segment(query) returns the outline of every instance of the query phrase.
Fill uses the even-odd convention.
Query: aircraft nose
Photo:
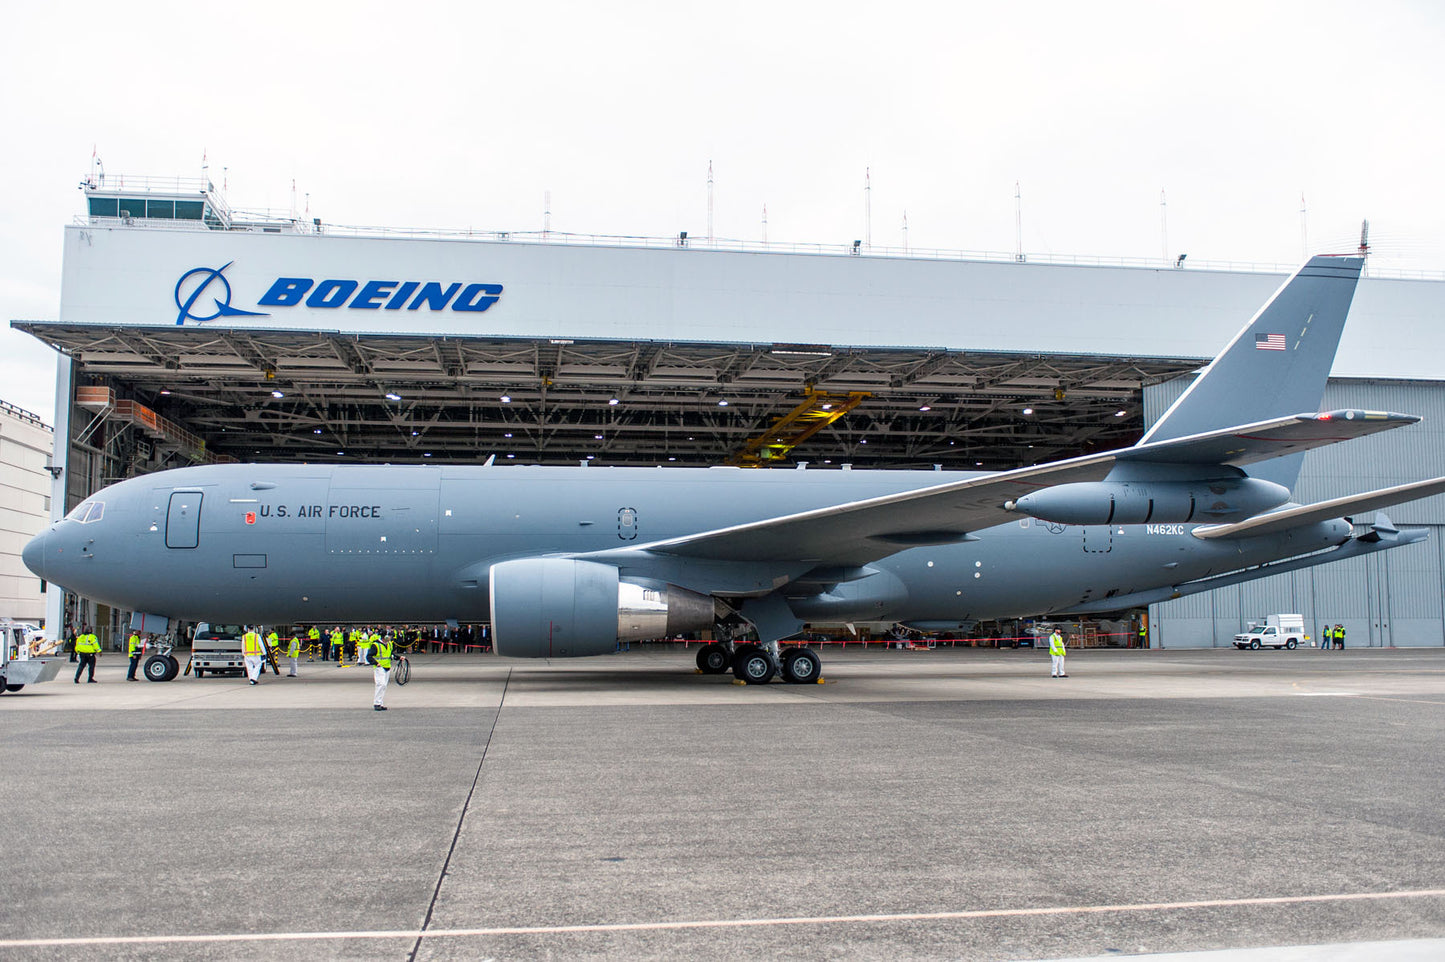
[[[22,559],[27,568],[41,578],[45,577],[43,568],[45,556],[45,544],[48,532],[42,532],[27,543],[22,552]]]

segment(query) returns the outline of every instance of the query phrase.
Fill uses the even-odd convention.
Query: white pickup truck
[[[1309,640],[1304,633],[1304,622],[1301,614],[1272,614],[1266,616],[1262,623],[1251,622],[1247,630],[1234,636],[1233,643],[1237,649],[1259,649],[1263,647],[1269,647],[1277,649],[1294,649]]]

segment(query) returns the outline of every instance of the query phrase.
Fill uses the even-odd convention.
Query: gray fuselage
[[[117,607],[186,619],[246,623],[486,621],[488,617],[488,570],[497,562],[515,558],[608,551],[972,477],[971,473],[816,470],[663,469],[577,467],[214,465],[172,470],[121,482],[98,493],[26,547],[25,560],[37,573],[71,590]],[[1271,537],[1208,542],[1190,536],[1191,525],[1062,525],[1023,519],[973,533],[965,542],[903,549],[871,564],[869,576],[833,585],[784,591],[798,617],[806,621],[955,622],[1056,612],[1114,597],[1337,545],[1348,538],[1350,526],[1339,520]],[[672,582],[707,590],[680,567]]]

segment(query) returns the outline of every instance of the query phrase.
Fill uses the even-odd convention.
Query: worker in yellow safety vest
[[[343,633],[340,627],[333,627],[329,639],[332,658],[336,662],[338,667],[342,665],[344,638]]]
[[[279,633],[273,628],[266,637],[266,642],[270,650],[273,659],[277,657],[280,642]]]
[[[253,628],[248,628],[242,637],[243,651],[243,657],[250,684],[254,686],[258,683],[258,679],[262,672],[264,650],[261,635]]]
[[[301,648],[300,630],[293,627],[289,640],[287,651],[287,655],[290,660],[290,669],[288,673],[288,677],[297,677],[297,670],[299,663],[299,656]]]
[[[387,711],[384,701],[385,694],[389,681],[393,647],[391,642],[383,638],[380,633],[373,633],[369,640],[375,654],[374,670],[373,674],[375,684],[374,701],[373,705],[374,711]]]
[[[1063,636],[1056,627],[1049,637],[1049,647],[1051,659],[1051,677],[1068,677],[1065,668],[1066,649]]]
[[[370,652],[378,637],[374,629],[364,629],[359,633],[356,643],[357,665],[366,666],[371,665]]]
[[[75,650],[78,656],[78,663],[74,680],[78,685],[82,671],[89,669],[88,683],[95,683],[94,673],[97,659],[102,651],[96,635],[83,625],[81,634],[76,637],[75,644]]]
[[[325,648],[321,643],[321,633],[318,627],[314,625],[310,627],[307,633],[308,644],[313,651],[308,651],[308,661],[312,660],[316,652],[319,651],[322,661],[326,660],[326,652]]]
[[[144,647],[138,632],[133,631],[127,641],[127,652],[129,661],[126,679],[130,681],[136,681],[136,672]]]

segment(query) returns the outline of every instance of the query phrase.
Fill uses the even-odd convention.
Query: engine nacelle
[[[1240,477],[1206,481],[1082,482],[1052,486],[1007,503],[1005,507],[1043,520],[1066,524],[1185,523],[1193,521],[1215,523],[1242,520],[1285,503],[1289,498],[1290,491],[1281,485],[1258,478]]]
[[[670,584],[623,581],[617,567],[566,558],[529,558],[499,563],[490,568],[489,587],[493,643],[497,654],[512,657],[566,657],[595,655],[614,651],[619,641],[638,641],[711,626],[715,618],[712,598]]]

